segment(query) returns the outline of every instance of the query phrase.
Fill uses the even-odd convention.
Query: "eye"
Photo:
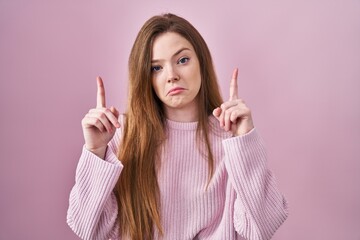
[[[191,59],[187,57],[183,57],[178,60],[178,64],[184,64],[190,60]]]
[[[157,72],[161,70],[163,68],[160,66],[152,66],[151,68],[151,72]]]

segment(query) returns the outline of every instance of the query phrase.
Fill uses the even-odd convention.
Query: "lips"
[[[185,91],[185,88],[179,87],[175,87],[171,89],[170,89],[168,93],[166,94],[169,95],[174,95],[183,91],[184,89]]]

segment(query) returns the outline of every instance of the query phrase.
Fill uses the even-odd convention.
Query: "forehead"
[[[167,33],[163,33],[156,37],[153,43],[152,50],[152,58],[154,59],[172,57],[174,53],[176,53],[179,49],[183,48],[187,48],[194,52],[194,49],[190,42],[179,34],[178,33],[170,32],[165,32]]]

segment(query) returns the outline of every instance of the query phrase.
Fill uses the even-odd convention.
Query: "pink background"
[[[212,52],[224,98],[228,97],[229,81],[233,67],[239,67],[240,94],[252,110],[255,123],[266,143],[269,156],[269,165],[277,177],[280,188],[290,202],[290,217],[272,238],[277,240],[330,239],[360,240],[360,4],[359,0],[261,1],[156,1],[40,1],[0,0],[0,103],[2,113],[0,119],[1,154],[0,169],[0,239],[78,239],[65,223],[69,192],[74,182],[75,170],[83,142],[80,120],[96,102],[96,76],[101,75],[105,82],[108,106],[113,105],[124,111],[127,93],[127,59],[136,34],[144,21],[153,15],[170,11],[186,18],[201,32]]]

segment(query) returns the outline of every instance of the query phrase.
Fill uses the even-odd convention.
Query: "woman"
[[[230,101],[223,102],[220,95],[210,53],[205,41],[194,27],[184,19],[172,14],[151,17],[141,29],[136,39],[129,58],[129,101],[126,114],[120,115],[114,107],[107,108],[105,102],[105,92],[102,79],[98,77],[97,107],[89,111],[82,121],[85,142],[76,173],[76,182],[71,192],[67,221],[69,225],[77,235],[85,239],[269,239],[287,217],[286,201],[277,189],[273,176],[266,167],[265,151],[260,138],[253,124],[250,110],[237,95],[237,68],[233,73],[230,90]]]

